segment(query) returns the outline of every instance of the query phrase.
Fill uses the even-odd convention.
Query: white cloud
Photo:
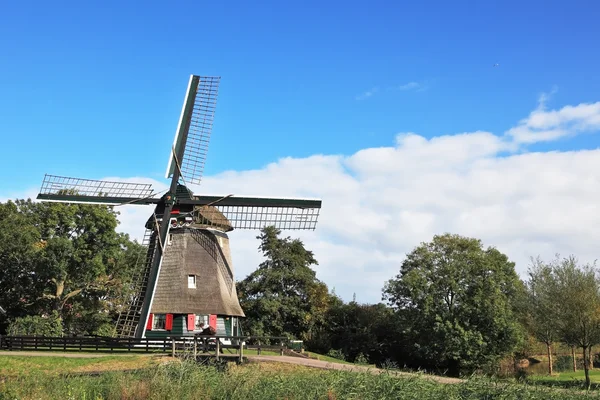
[[[539,108],[510,132],[523,126],[533,136],[511,135],[498,136],[482,131],[426,138],[414,133],[399,133],[393,146],[363,149],[349,156],[333,155],[316,155],[305,158],[283,158],[258,170],[228,171],[204,179],[201,186],[193,188],[196,193],[274,196],[320,197],[324,200],[319,223],[316,231],[288,231],[283,234],[301,238],[318,259],[317,275],[347,301],[356,293],[358,302],[379,302],[384,282],[397,274],[403,257],[422,241],[428,241],[436,234],[450,232],[482,239],[485,245],[495,246],[517,264],[517,272],[526,273],[530,257],[540,255],[548,260],[556,253],[578,255],[581,261],[590,261],[598,257],[597,244],[600,240],[600,215],[598,203],[600,196],[600,149],[562,152],[516,152],[518,145],[559,136],[545,136],[538,133],[560,129],[568,135],[591,131],[598,121],[600,103],[571,106],[549,111],[545,109],[546,97]],[[238,230],[230,233],[236,278],[241,279],[256,268],[261,261],[255,231]],[[120,229],[140,237],[144,223],[151,211],[137,206],[122,207]]]
[[[359,95],[355,96],[355,99],[358,100],[364,100],[371,97],[379,91],[379,89],[378,87],[374,87],[369,90],[366,91]]]
[[[418,83],[413,81],[414,82],[409,82],[405,84],[400,85],[395,89],[403,91],[414,89],[417,89],[421,87],[422,86]]]
[[[600,130],[600,102],[592,103],[582,103],[576,106],[567,105],[558,110],[546,111],[546,105],[551,96],[557,92],[556,86],[549,94],[542,93],[539,98],[539,105],[528,117],[521,120],[517,126],[510,129],[505,133],[514,143],[527,144],[551,141],[566,137],[588,132],[594,132]]]

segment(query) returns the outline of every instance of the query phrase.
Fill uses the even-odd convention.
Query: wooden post
[[[216,340],[216,358],[217,362],[219,360],[220,350],[220,341],[217,337]]]
[[[194,336],[194,345],[193,343],[194,359],[198,358],[197,357],[197,338],[198,337]]]
[[[239,362],[242,363],[243,361],[243,342],[241,339],[239,342]]]
[[[281,343],[280,352],[280,356],[283,356],[284,354],[284,345],[282,341]]]
[[[172,341],[172,357],[175,357],[175,346],[176,346],[175,342],[175,338],[173,336]]]
[[[261,344],[259,339],[258,341],[258,345],[257,354],[260,355],[261,353]]]

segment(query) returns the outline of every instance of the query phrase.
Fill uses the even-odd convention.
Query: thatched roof
[[[233,227],[225,215],[214,206],[196,206],[194,209],[194,225],[201,227],[208,227],[208,226],[225,231],[226,232],[233,230]]]

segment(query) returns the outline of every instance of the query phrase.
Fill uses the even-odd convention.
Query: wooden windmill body
[[[192,336],[199,331],[201,322],[213,326],[220,335],[239,335],[239,317],[245,317],[237,296],[228,232],[234,229],[259,229],[272,224],[280,229],[315,229],[321,204],[319,199],[291,199],[227,196],[196,196],[185,185],[200,183],[214,117],[219,77],[203,77],[192,75],[189,82],[166,174],[171,180],[169,189],[159,198],[149,184],[142,184],[83,179],[46,175],[38,199],[46,201],[75,202],[116,205],[131,204],[145,205],[154,204],[155,210],[146,223],[146,231],[143,242],[145,251],[140,257],[139,275],[134,281],[128,307],[122,310],[117,323],[117,334],[126,337]]]

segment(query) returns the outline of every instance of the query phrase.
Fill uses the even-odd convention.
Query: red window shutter
[[[171,329],[172,331],[173,319],[173,314],[166,314],[166,318],[165,329],[170,331]]]
[[[153,314],[149,314],[147,322],[146,330],[152,330],[153,322]]]
[[[209,318],[209,326],[213,327],[216,331],[217,325],[217,315],[210,315]]]
[[[195,328],[195,314],[188,314],[187,317],[187,327],[188,331],[193,331]]]

